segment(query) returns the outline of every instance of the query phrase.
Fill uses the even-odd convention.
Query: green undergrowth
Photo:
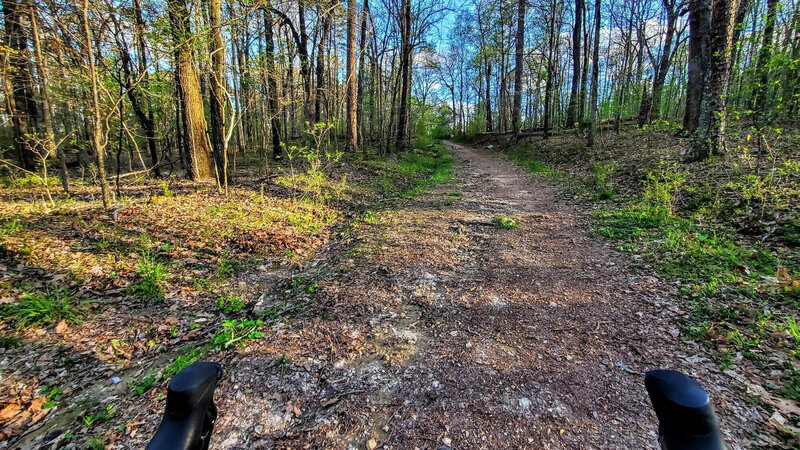
[[[77,301],[71,296],[67,290],[63,288],[40,292],[25,293],[18,302],[8,305],[0,309],[0,316],[13,322],[19,328],[32,327],[57,323],[62,320],[69,324],[77,324],[81,322],[82,314]]]
[[[379,159],[370,162],[382,171],[376,183],[377,192],[384,198],[389,197],[411,198],[429,191],[433,185],[446,182],[452,180],[452,158],[448,153],[442,143],[437,141],[430,142],[426,141],[414,142],[421,147],[402,152],[395,160]]]
[[[566,179],[570,176],[567,172],[554,168],[546,164],[535,156],[532,151],[533,147],[530,141],[526,141],[511,148],[504,152],[504,156],[511,162],[525,168],[529,173],[542,175],[551,182],[558,182]]]

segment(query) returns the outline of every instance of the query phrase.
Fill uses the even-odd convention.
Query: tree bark
[[[39,90],[44,118],[43,122],[45,150],[47,154],[52,154],[55,150],[59,164],[59,177],[64,191],[67,196],[70,196],[69,181],[66,158],[62,146],[55,143],[54,122],[53,106],[49,94],[48,76],[46,64],[43,57],[39,35],[37,14],[34,6],[30,10],[31,33],[33,41],[39,82]]]
[[[225,136],[225,106],[226,102],[224,69],[225,55],[225,49],[222,38],[222,9],[221,0],[207,0],[210,34],[211,72],[209,94],[211,130],[211,143],[215,159],[217,176],[221,179],[226,188],[228,183],[227,170],[227,146]]]
[[[361,17],[361,28],[360,33],[358,73],[357,82],[357,107],[356,118],[358,126],[358,142],[360,146],[363,142],[364,126],[363,118],[364,86],[364,82],[365,64],[364,66],[366,40],[367,36],[367,28],[369,16],[369,4],[368,0],[364,0]],[[364,148],[366,158],[366,147],[365,150]]]
[[[176,51],[176,75],[179,80],[183,119],[185,133],[184,140],[190,163],[191,177],[196,180],[208,180],[214,178],[210,145],[206,134],[207,130],[202,97],[195,59],[191,45],[193,36],[190,27],[190,19],[188,10],[185,0],[168,0],[167,5]]]
[[[401,60],[400,64],[401,78],[401,88],[398,115],[398,125],[396,145],[399,149],[405,148],[409,125],[409,111],[412,57],[411,32],[411,0],[402,0],[402,12],[400,16],[401,40]]]
[[[711,33],[708,50],[710,55],[708,85],[705,91],[692,152],[689,159],[698,160],[704,159],[713,154],[721,154],[727,151],[725,135],[726,131],[726,96],[730,71],[731,45],[733,34],[733,26],[734,16],[737,4],[737,0],[713,0],[712,7],[712,16]]]
[[[755,126],[759,127],[763,125],[762,120],[769,119],[767,114],[769,110],[766,106],[768,102],[769,68],[769,62],[772,56],[773,40],[777,10],[779,5],[779,0],[767,0],[767,14],[763,31],[761,47],[759,51],[756,67],[758,74],[759,81],[754,90],[749,109],[753,110]]]
[[[356,0],[347,0],[347,60],[346,83],[347,123],[347,150],[351,151],[358,148],[357,98],[356,52],[357,23],[356,18],[357,13]]]
[[[19,160],[23,168],[27,170],[33,170],[36,165],[36,155],[31,145],[30,136],[36,133],[39,126],[38,106],[34,97],[34,84],[31,72],[31,59],[28,47],[28,33],[22,21],[24,17],[29,17],[32,6],[30,0],[2,0],[5,26],[6,44],[9,49],[7,56],[10,72],[10,86],[13,91],[5,93],[14,99],[7,103],[14,108],[9,113],[12,119],[14,143]]]
[[[524,48],[524,25],[526,0],[519,0],[518,5],[517,28],[516,32],[515,53],[515,73],[512,124],[514,135],[517,136],[521,127],[522,80]]]
[[[700,110],[704,95],[705,88],[708,81],[709,51],[709,31],[711,26],[710,13],[711,0],[689,0],[689,18],[688,79],[686,91],[686,106],[683,123],[684,132],[691,134],[697,131],[700,114]]]
[[[281,140],[281,123],[279,115],[278,96],[277,70],[275,66],[275,55],[274,38],[272,18],[269,9],[264,9],[264,15],[265,37],[266,41],[265,45],[266,53],[266,61],[268,73],[268,113],[270,117],[271,128],[272,150],[273,158],[278,159],[282,155]]]
[[[92,130],[91,137],[95,151],[98,171],[98,175],[100,179],[102,199],[104,209],[109,209],[111,205],[109,186],[106,175],[105,160],[105,143],[102,137],[102,127],[99,95],[98,78],[94,57],[94,53],[88,15],[89,7],[88,0],[83,0],[82,9],[82,22],[86,53],[88,60],[88,65],[92,97]]]
[[[581,39],[582,11],[584,7],[584,0],[575,0],[575,16],[572,39],[573,43],[572,50],[573,66],[572,79],[569,102],[566,120],[566,127],[572,127],[577,121],[577,115],[579,96],[578,90],[580,86],[581,68],[580,60],[581,58]]]
[[[601,0],[595,0],[595,22],[593,50],[592,73],[590,104],[590,120],[587,141],[587,146],[592,147],[594,144],[597,121],[599,68],[600,25],[601,21],[600,15],[601,9]]]

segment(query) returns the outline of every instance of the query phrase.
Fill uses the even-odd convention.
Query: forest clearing
[[[777,0],[550,1],[314,0],[237,1],[145,0],[2,0],[0,148],[0,448],[145,448],[169,410],[169,384],[203,360],[221,364],[220,376],[211,393],[219,415],[200,411],[213,426],[209,448],[658,448],[666,433],[644,375],[653,369],[676,369],[698,381],[709,395],[726,448],[796,448],[800,443],[800,80],[800,2]]]

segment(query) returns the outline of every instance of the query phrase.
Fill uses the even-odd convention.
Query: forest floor
[[[218,448],[523,448],[655,448],[657,423],[642,383],[645,370],[674,367],[695,376],[710,392],[731,449],[787,443],[766,421],[770,416],[755,384],[722,368],[704,345],[685,339],[682,320],[687,310],[677,284],[646,268],[633,267],[632,259],[592,232],[584,207],[564,199],[559,187],[487,151],[447,143],[454,174],[410,195],[383,196],[344,221],[336,212],[288,204],[296,216],[290,222],[284,214],[262,218],[257,230],[230,224],[282,200],[271,192],[233,196],[246,210],[218,206],[209,217],[181,202],[163,195],[164,211],[137,202],[104,219],[106,233],[123,233],[127,240],[85,235],[98,227],[61,210],[58,220],[31,222],[35,214],[21,218],[27,225],[7,225],[4,269],[16,277],[34,278],[31,260],[39,240],[18,234],[59,230],[63,239],[92,240],[84,249],[108,260],[107,249],[126,242],[136,250],[114,263],[121,273],[137,268],[136,285],[115,276],[92,288],[94,260],[84,264],[83,290],[74,295],[90,298],[82,327],[65,320],[17,332],[9,321],[3,325],[1,447],[85,445],[140,448],[152,434],[162,413],[165,382],[185,362],[199,358],[221,362],[225,371],[216,396],[220,414],[211,446]],[[133,296],[147,274],[140,267],[164,262],[179,281],[155,300]],[[252,256],[254,241],[275,245],[268,255]],[[207,226],[215,227],[209,239],[192,236]]]

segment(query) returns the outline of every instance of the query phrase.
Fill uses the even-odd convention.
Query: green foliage
[[[592,165],[593,183],[597,191],[596,198],[600,200],[605,200],[613,197],[613,191],[608,182],[608,178],[612,176],[615,169],[614,164],[599,162]]]
[[[173,195],[169,187],[169,181],[165,180],[161,182],[161,184],[162,196],[167,197],[172,197]]]
[[[157,375],[153,374],[150,374],[135,382],[132,386],[132,391],[133,395],[137,396],[142,395],[150,390],[155,384],[158,379]]]
[[[328,173],[331,166],[339,162],[344,153],[329,145],[328,133],[337,126],[337,120],[314,123],[306,122],[305,134],[309,137],[311,145],[288,145],[281,143],[289,163],[289,172],[287,176],[278,177],[274,182],[292,188],[301,193],[301,197],[310,197],[315,203],[327,204],[342,197],[349,188],[345,177],[338,181],[332,180]]]
[[[783,397],[799,402],[800,402],[800,372],[795,371],[787,378],[783,382],[783,388],[778,391],[778,394]]]
[[[241,312],[245,305],[241,297],[228,295],[227,294],[223,295],[220,295],[217,300],[217,309],[227,314],[232,314]]]
[[[212,344],[218,349],[223,350],[228,348],[233,345],[238,345],[242,346],[246,345],[247,341],[263,338],[263,334],[260,330],[263,326],[263,320],[239,319],[241,320],[223,320],[222,329],[212,337]]]
[[[492,220],[492,222],[496,227],[508,230],[512,230],[518,228],[520,224],[520,219],[503,216],[495,216]]]
[[[147,300],[157,300],[159,301],[164,299],[163,285],[169,274],[169,270],[167,265],[159,260],[157,250],[153,247],[154,239],[153,239],[144,234],[139,238],[139,243],[136,247],[139,257],[137,272],[139,276],[138,280],[130,288],[130,292],[142,299]]]
[[[14,233],[24,229],[27,224],[21,216],[15,215],[13,216],[0,218],[0,235],[10,235]]]
[[[46,180],[41,176],[36,174],[27,174],[21,177],[8,176],[0,177],[0,181],[6,188],[11,187],[24,188],[45,186],[46,183],[48,186],[58,185],[59,181],[58,177],[52,177],[48,176]]]
[[[41,393],[46,397],[46,401],[42,408],[45,409],[49,409],[57,405],[57,404],[61,399],[63,395],[64,391],[58,386],[52,383],[48,383],[41,389]]]
[[[113,404],[109,404],[104,408],[97,412],[83,416],[83,422],[89,427],[97,423],[108,420],[112,418],[116,410],[115,406]]]
[[[106,447],[105,442],[103,439],[93,436],[88,438],[86,443],[84,447],[88,450],[104,450]]]
[[[78,324],[81,320],[81,314],[75,300],[69,294],[65,288],[48,291],[44,293],[27,293],[17,302],[6,306],[0,310],[0,316],[15,321],[17,327],[22,328],[50,324],[63,320],[70,324]]]
[[[800,357],[800,328],[797,323],[795,318],[790,316],[791,317],[787,317],[787,329],[795,340],[796,348],[796,354]]]
[[[705,283],[705,287],[712,290],[722,283],[746,282],[761,275],[773,275],[777,267],[777,261],[769,252],[748,246],[735,241],[731,232],[723,227],[703,227],[692,221],[675,215],[675,206],[688,174],[676,169],[675,165],[661,164],[659,168],[649,173],[644,183],[644,192],[642,198],[629,204],[624,208],[599,211],[596,216],[600,226],[593,231],[608,238],[630,242],[641,252],[658,250],[659,255],[653,257],[657,267],[663,274]]]

